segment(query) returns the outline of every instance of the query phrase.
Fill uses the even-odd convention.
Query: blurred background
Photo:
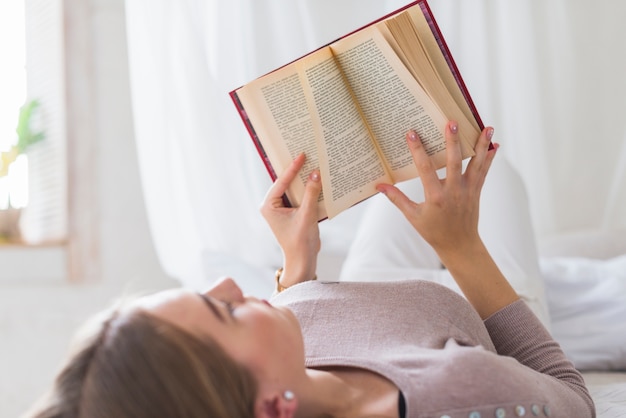
[[[239,279],[246,291],[266,295],[282,256],[257,210],[270,180],[228,96],[229,91],[409,2],[396,0],[232,0],[227,3],[212,0],[7,0],[0,2],[0,386],[0,417],[18,417],[50,384],[76,327],[122,294],[153,291],[180,284],[201,289],[225,273]],[[626,50],[623,46],[626,5],[617,0],[600,0],[592,5],[581,0],[499,2],[495,0],[430,0],[430,5],[484,122],[496,127],[496,140],[521,174],[529,191],[532,215],[540,246],[555,238],[626,230]],[[334,278],[367,204],[363,204],[321,225],[324,248],[319,277]]]
[[[39,102],[30,122],[33,135],[42,132],[45,136],[20,155],[28,160],[28,170],[17,170],[15,161],[6,175],[0,172],[0,298],[0,417],[16,417],[26,410],[50,383],[67,349],[72,334],[87,317],[106,306],[123,293],[154,290],[176,284],[164,273],[156,257],[147,222],[137,163],[129,89],[124,7],[124,1],[0,1],[0,152],[10,153],[15,142],[20,108],[33,99]],[[25,174],[26,178],[11,179],[10,199],[7,190],[8,178]]]

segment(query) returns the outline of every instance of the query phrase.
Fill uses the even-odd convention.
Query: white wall
[[[0,280],[0,417],[15,417],[20,415],[50,383],[66,351],[70,337],[76,328],[86,318],[109,304],[111,300],[122,293],[157,289],[177,284],[165,276],[155,255],[147,225],[137,166],[130,102],[125,37],[124,0],[91,0],[93,13],[93,43],[95,59],[95,115],[97,138],[97,184],[93,184],[99,199],[99,247],[102,269],[102,280],[97,283],[70,284],[66,283],[23,283]]]

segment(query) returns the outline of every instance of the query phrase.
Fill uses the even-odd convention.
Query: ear
[[[276,392],[262,396],[260,394],[255,403],[255,418],[294,418],[297,408],[298,402],[296,398],[290,399],[285,399],[281,393]]]

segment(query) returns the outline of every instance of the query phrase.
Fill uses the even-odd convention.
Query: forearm
[[[485,325],[490,335],[498,354],[514,358],[521,364],[540,373],[552,377],[540,383],[544,388],[546,396],[564,415],[578,417],[587,416],[591,417],[595,416],[593,401],[589,394],[582,376],[566,357],[559,345],[535,316],[527,305],[521,301],[512,304],[490,316],[485,321]],[[533,377],[533,384],[540,384],[537,379]],[[570,413],[564,408],[570,408]]]
[[[484,319],[520,298],[497,266],[481,240],[477,239],[465,245],[458,245],[452,248],[444,250],[437,250],[443,264],[448,269],[467,299],[477,311],[480,317]]]

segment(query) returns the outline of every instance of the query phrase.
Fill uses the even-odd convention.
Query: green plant
[[[7,175],[10,164],[21,154],[26,152],[31,146],[39,142],[45,138],[44,131],[35,131],[34,120],[40,106],[40,102],[34,99],[25,103],[20,109],[16,131],[18,138],[17,144],[13,145],[10,150],[0,153],[0,177]]]

